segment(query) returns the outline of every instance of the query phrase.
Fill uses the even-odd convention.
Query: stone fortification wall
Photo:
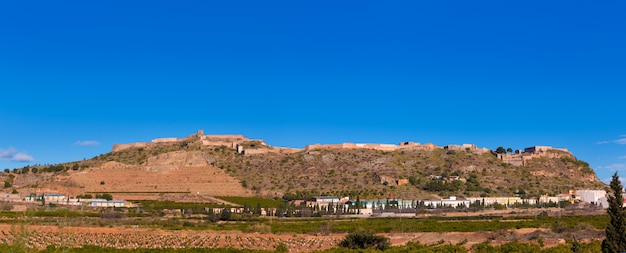
[[[550,158],[558,158],[563,157],[564,153],[572,157],[573,159],[573,155],[565,148],[554,148],[550,146],[534,146],[532,147],[525,148],[523,153],[509,154],[498,154],[494,152],[493,153],[496,157],[506,163],[518,166],[522,165],[526,165],[528,161],[537,158],[545,157]],[[554,151],[561,151],[559,152],[552,152]]]
[[[297,148],[278,147],[275,147],[275,149],[278,149],[280,153],[291,154],[289,153],[294,153],[298,152],[303,151],[303,149]]]
[[[204,135],[200,137],[202,141],[217,142],[241,142],[248,141],[250,140],[246,137],[242,135]]]
[[[264,154],[270,153],[287,154],[294,153],[302,151],[302,149],[293,148],[271,147],[265,148],[247,149],[239,148],[243,146],[238,145],[237,147],[238,153],[245,155],[249,155]]]
[[[268,153],[277,153],[277,152],[271,149],[267,148],[259,148],[257,149],[246,149],[242,150],[242,154],[247,155],[265,154]]]
[[[502,162],[510,164],[516,166],[520,166],[525,165],[525,161],[522,154],[499,154],[494,152],[494,154],[498,159],[502,160]]]
[[[490,152],[490,150],[486,148],[479,148],[474,144],[465,144],[459,145],[455,144],[451,144],[443,147],[447,150],[460,151],[464,151],[468,150],[479,154]]]
[[[383,151],[408,150],[426,150],[430,151],[442,148],[438,146],[431,143],[423,144],[415,142],[402,142],[398,145],[392,144],[380,144],[362,143],[358,143],[326,144],[318,144],[308,145],[303,149],[307,151],[321,149],[371,149]],[[476,149],[482,152],[483,149]]]
[[[357,146],[357,148],[361,148],[378,150],[383,151],[393,151],[398,149],[398,146],[393,144],[356,144]]]
[[[431,143],[422,144],[418,142],[413,142],[407,141],[409,142],[403,142],[399,143],[398,149],[418,150],[431,150],[431,151],[436,149],[441,148]]]
[[[152,140],[152,143],[167,143],[176,142],[184,140],[185,139],[171,138],[157,138]]]
[[[319,144],[307,145],[304,150],[308,151],[312,150],[321,149],[371,149],[385,151],[391,151],[398,150],[399,146],[392,144],[371,144],[363,143],[365,144],[358,143],[360,144],[350,143],[344,143],[342,144]]]
[[[240,144],[243,142],[249,141],[250,140],[246,137],[242,135],[201,135],[200,138],[202,142],[202,145],[207,146],[224,146],[236,149],[238,144]]]
[[[217,141],[202,140],[202,145],[205,146],[224,146],[232,148],[236,148],[237,144],[236,142]]]

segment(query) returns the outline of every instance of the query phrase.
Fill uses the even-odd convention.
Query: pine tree
[[[609,206],[607,210],[610,217],[610,221],[605,230],[606,236],[602,243],[602,252],[609,253],[613,253],[626,252],[626,209],[624,209],[623,204],[622,186],[616,171],[611,181],[610,186],[612,193],[607,196]]]

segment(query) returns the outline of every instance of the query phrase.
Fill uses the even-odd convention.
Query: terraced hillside
[[[320,194],[345,195],[364,198],[384,197],[392,194],[397,197],[425,199],[451,195],[460,196],[505,196],[520,195],[524,197],[561,193],[570,189],[601,189],[605,187],[585,162],[577,160],[570,153],[555,150],[547,157],[532,159],[523,166],[515,166],[504,163],[491,154],[446,149],[381,151],[370,149],[322,149],[285,153],[277,152],[243,155],[226,146],[212,147],[203,145],[199,139],[190,138],[182,142],[169,145],[157,145],[150,147],[134,147],[100,155],[88,160],[50,166],[32,167],[1,175],[6,182],[12,176],[11,187],[23,192],[46,191],[62,191],[71,195],[89,192],[110,192],[128,199],[139,198],[155,198],[197,201],[203,201],[212,196],[244,196],[257,195],[269,197],[302,198]],[[246,146],[268,149],[272,147],[263,146],[255,141]]]

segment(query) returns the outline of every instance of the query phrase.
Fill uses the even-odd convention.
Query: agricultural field
[[[154,201],[144,201],[142,209],[144,214],[112,209],[73,210],[59,207],[32,208],[25,212],[0,212],[0,246],[9,249],[20,247],[44,252],[104,252],[178,252],[224,252],[267,252],[287,249],[293,252],[351,252],[347,249],[340,249],[338,245],[347,235],[363,228],[389,239],[391,247],[386,252],[408,252],[419,248],[425,252],[432,250],[449,250],[477,252],[496,252],[507,247],[514,247],[528,249],[520,252],[538,252],[542,250],[567,248],[573,245],[595,249],[604,235],[603,230],[608,221],[608,215],[572,216],[552,216],[544,215],[534,216],[512,215],[439,216],[420,218],[366,218],[327,216],[319,218],[304,218],[233,216],[227,220],[211,221],[208,215],[202,214],[199,203],[174,203]],[[173,207],[191,210],[192,214],[166,215],[147,212],[160,210],[165,207]],[[252,201],[248,199],[229,198],[229,202]]]

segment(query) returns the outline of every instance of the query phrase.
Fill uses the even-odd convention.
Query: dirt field
[[[240,181],[229,175],[225,171],[210,165],[200,152],[173,152],[150,158],[148,163],[144,165],[129,165],[113,162],[108,162],[97,168],[91,168],[81,171],[69,171],[69,175],[62,179],[80,186],[83,192],[111,192],[116,199],[136,200],[149,199],[164,199],[171,198],[179,201],[183,200],[205,202],[208,196],[252,196],[251,192],[241,186]]]
[[[303,234],[276,234],[246,233],[235,231],[220,231],[166,230],[135,228],[72,227],[44,226],[19,226],[2,224],[0,228],[0,241],[11,243],[16,239],[25,239],[31,247],[44,248],[48,245],[79,247],[83,245],[94,245],[106,247],[125,248],[212,248],[229,247],[251,249],[262,249],[273,250],[276,245],[283,243],[293,252],[307,252],[315,250],[322,250],[334,247],[346,234],[315,235]],[[409,242],[419,242],[423,244],[434,244],[442,241],[453,244],[464,242],[466,247],[489,240],[494,244],[500,244],[516,240],[522,242],[536,243],[540,237],[546,247],[565,243],[565,235],[555,235],[546,229],[519,229],[513,230],[490,232],[464,232],[428,233],[423,232],[413,233],[393,233],[384,235],[390,238],[393,245],[403,245]],[[587,237],[579,235],[579,239],[586,242],[595,239],[602,239],[602,231],[596,231]]]

